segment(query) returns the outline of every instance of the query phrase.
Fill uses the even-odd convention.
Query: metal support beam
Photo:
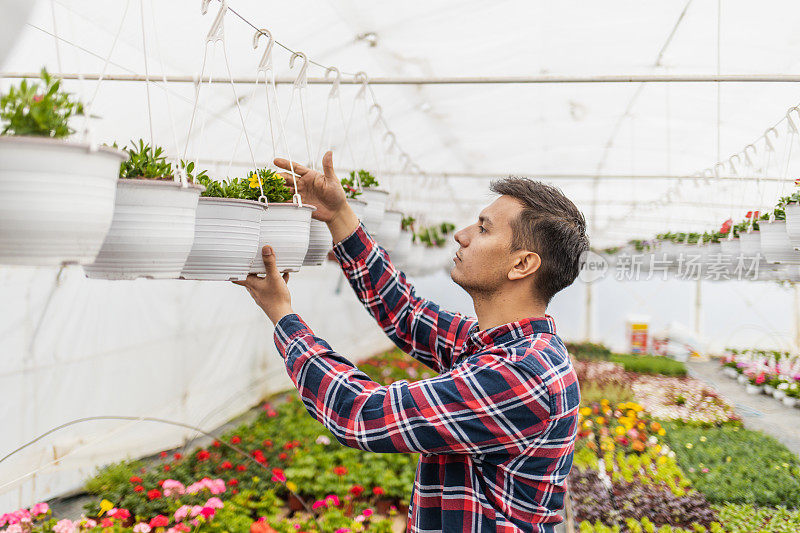
[[[485,77],[481,76],[443,77],[382,77],[370,78],[369,85],[480,85],[489,84],[508,85],[531,84],[592,84],[667,83],[795,83],[800,82],[800,75],[788,74],[752,74],[724,75],[708,74],[704,75],[682,74],[674,74],[624,75],[571,75],[509,76]],[[102,77],[104,81],[132,82],[146,82],[145,76],[136,74],[108,74]],[[72,80],[98,80],[102,75],[95,73],[53,73],[54,76]],[[168,74],[165,80],[170,83],[197,83],[195,76]],[[0,76],[4,78],[39,78],[39,72],[3,72]],[[233,82],[239,84],[256,84],[256,76],[240,76],[233,78]],[[308,78],[308,84],[330,85],[333,80],[322,78]],[[276,78],[276,84],[294,84],[296,77],[283,77]],[[153,74],[149,80],[154,83],[164,82],[164,76]],[[354,79],[341,79],[342,84],[361,84]],[[228,78],[212,79],[211,83],[229,83]]]

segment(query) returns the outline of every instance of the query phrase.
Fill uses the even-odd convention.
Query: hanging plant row
[[[242,280],[250,273],[265,273],[260,249],[269,243],[276,251],[279,269],[286,273],[322,263],[333,246],[326,224],[312,219],[313,208],[294,198],[284,179],[268,168],[253,169],[247,176],[217,180],[196,169],[194,162],[172,162],[162,148],[138,139],[122,149],[115,144],[98,146],[69,139],[76,132],[70,123],[84,114],[84,105],[61,88],[61,81],[43,69],[39,81],[24,80],[0,97],[0,263],[33,266],[82,265],[87,277],[103,279],[151,279]],[[399,211],[386,210],[389,192],[378,189],[378,180],[366,170],[358,170],[342,181],[354,211],[385,249],[397,255],[401,266],[410,254],[413,234]],[[33,201],[29,190],[41,191]]]

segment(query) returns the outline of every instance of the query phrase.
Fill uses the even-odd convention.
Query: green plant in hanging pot
[[[106,279],[134,279],[140,277],[159,279],[176,279],[180,274],[194,242],[197,204],[204,186],[190,182],[206,177],[206,171],[196,172],[194,162],[178,161],[177,166],[168,160],[163,148],[151,145],[140,139],[124,149],[129,157],[120,164],[114,216],[111,228],[94,263],[83,267],[88,277]]]
[[[110,227],[114,208],[115,189],[119,165],[125,158],[124,152],[112,148],[68,139],[75,131],[70,121],[85,112],[83,104],[63,89],[61,81],[42,69],[39,81],[23,80],[0,95],[0,263],[33,266],[56,266],[66,263],[87,263],[94,260]]]
[[[375,176],[366,170],[361,169],[357,171],[351,171],[349,176],[341,180],[350,204],[359,218],[370,232],[374,234],[378,233],[385,214],[389,193],[378,188],[380,184]],[[363,207],[358,204],[358,200],[365,202]]]
[[[379,182],[369,171],[362,169],[355,171],[351,171],[347,177],[341,179],[341,183],[348,198],[352,199],[356,199],[362,194],[364,189],[377,188],[379,187]]]
[[[310,240],[311,214],[315,208],[307,205],[296,205],[293,201],[293,195],[282,177],[269,169],[262,168],[248,173],[247,184],[253,198],[259,199],[263,187],[263,194],[267,200],[260,227],[260,241],[258,250],[251,263],[250,273],[265,274],[265,269],[261,254],[262,247],[269,244],[275,251],[278,269],[282,272],[297,272],[303,263],[309,247]]]
[[[407,231],[414,231],[414,225],[416,222],[416,217],[410,216],[404,216],[401,221],[401,226],[402,230]]]
[[[800,190],[796,190],[786,197],[784,208],[786,224],[786,230],[792,245],[795,249],[800,248]],[[799,180],[795,180],[796,186]]]

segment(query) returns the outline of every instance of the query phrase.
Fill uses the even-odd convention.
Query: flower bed
[[[725,402],[715,391],[698,380],[653,376],[644,376],[632,382],[632,388],[635,399],[655,418],[666,420],[680,420],[686,422],[694,422],[704,424],[715,424],[739,420],[732,407]]]

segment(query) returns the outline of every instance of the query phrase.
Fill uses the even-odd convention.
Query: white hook
[[[791,116],[792,110],[800,114],[800,110],[798,106],[794,106],[787,111],[786,116],[790,132],[794,134],[798,134],[798,129],[793,120]]]
[[[714,171],[710,168],[705,169],[702,174],[703,174],[703,178],[704,184],[708,185],[709,183],[709,176],[713,177],[714,176],[716,175],[716,165]]]
[[[382,108],[379,104],[375,103],[374,103],[370,106],[368,114],[371,116],[373,108],[377,111],[377,116],[376,123],[380,122],[382,118]]]
[[[718,179],[721,177],[719,169],[725,170],[725,166],[723,162],[719,162],[715,164],[713,168],[713,172],[714,176]]]
[[[362,85],[357,94],[356,93],[356,98],[363,98],[366,96],[366,92],[368,88],[369,79],[367,75],[364,71],[358,71],[354,76],[354,80],[362,84]]]
[[[751,167],[754,165],[753,160],[750,158],[748,150],[752,148],[753,154],[755,157],[757,154],[757,150],[756,146],[752,144],[748,144],[744,149],[744,155],[746,164]]]
[[[770,127],[765,131],[764,135],[765,141],[767,148],[770,152],[775,152],[775,148],[769,138],[769,132],[775,133],[774,134],[776,141],[779,137],[779,133],[775,127]]]
[[[257,72],[263,72],[272,71],[273,67],[272,56],[271,54],[274,43],[274,39],[271,33],[268,29],[257,30],[253,38],[253,48],[257,50],[260,38],[263,34],[267,39],[267,44],[264,52],[258,66]]]
[[[332,83],[331,90],[329,94],[329,98],[334,98],[339,96],[340,85],[341,81],[341,73],[338,68],[334,67],[327,67],[325,74],[326,81],[331,73],[335,73],[335,77]]]
[[[738,173],[736,167],[733,162],[734,158],[735,160],[736,158],[737,164],[741,164],[741,159],[739,155],[735,154],[730,157],[728,161],[730,166],[731,172],[733,176],[738,176]]]
[[[408,171],[410,167],[411,163],[411,159],[409,155],[405,152],[402,152],[400,156],[401,161],[403,161],[403,167],[404,171]]]
[[[224,38],[224,26],[223,24],[225,15],[227,11],[227,0],[221,0],[221,6],[207,35],[206,39],[206,43],[211,43],[225,39]],[[204,16],[208,12],[208,8],[211,0],[202,0],[201,12]]]
[[[309,61],[305,53],[301,52],[294,52],[290,58],[290,69],[294,68],[295,59],[299,57],[304,61],[298,73],[298,75],[294,83],[294,88],[303,88],[307,86],[307,72]]]
[[[387,137],[391,137],[390,150],[394,149],[397,145],[396,136],[392,131],[387,131],[384,135],[384,142]]]

